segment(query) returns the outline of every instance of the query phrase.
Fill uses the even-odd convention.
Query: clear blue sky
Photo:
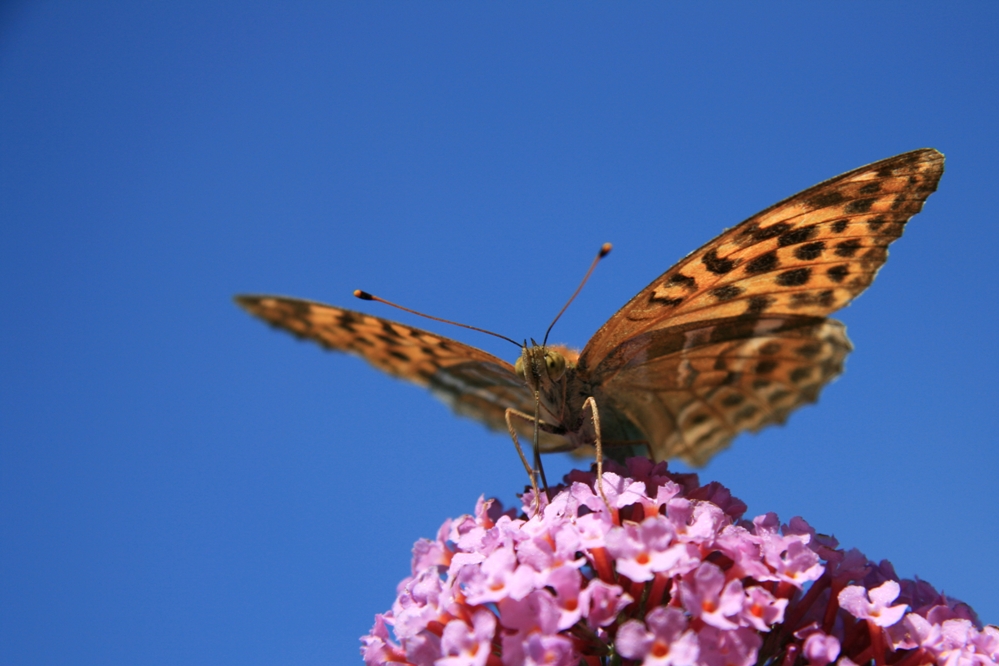
[[[971,603],[987,622],[999,622],[998,374],[999,5],[988,3],[353,3],[59,2],[6,3],[0,11],[0,278],[4,294],[0,362],[0,660],[5,664],[308,664],[357,662],[357,638],[391,602],[415,538],[432,535],[444,518],[470,511],[482,492],[510,502],[526,480],[508,439],[458,417],[417,388],[389,379],[353,358],[328,354],[261,326],[230,303],[236,292],[271,292],[322,300],[412,322],[411,318],[350,298],[355,287],[517,338],[540,336],[603,241],[616,247],[554,332],[556,340],[580,346],[618,307],[687,252],[757,211],[825,178],[898,152],[933,146],[948,155],[942,186],[908,228],[872,288],[841,314],[856,347],[843,376],[783,427],[742,438],[701,473],[726,484],[757,512],[802,515],[821,531]],[[513,347],[474,333],[430,327],[512,359]],[[568,458],[551,458],[549,479],[569,469]]]

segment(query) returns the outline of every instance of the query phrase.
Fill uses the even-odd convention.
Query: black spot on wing
[[[795,257],[801,260],[812,260],[820,257],[825,247],[824,241],[818,241],[801,245],[795,249],[794,253]]]
[[[752,229],[752,236],[755,241],[761,241],[776,237],[786,232],[791,228],[790,224],[783,222],[778,222],[768,227],[762,228],[756,227]]]
[[[816,357],[822,350],[822,345],[818,342],[813,342],[801,346],[794,352],[799,356],[810,360]]]
[[[778,274],[775,280],[778,285],[786,287],[806,285],[811,277],[811,268],[807,267],[794,269]]]
[[[722,302],[731,300],[744,292],[743,288],[733,285],[727,285],[713,289],[711,293],[718,301]]]
[[[862,246],[861,240],[856,238],[843,241],[835,245],[835,255],[842,257],[853,257]]]
[[[872,182],[860,188],[859,193],[864,195],[878,193],[881,189],[882,186],[880,182]]]
[[[838,265],[832,267],[827,270],[827,275],[833,282],[842,283],[843,281],[849,273],[849,269],[847,265]]]
[[[823,307],[830,307],[834,302],[833,290],[824,290],[818,293],[808,292],[798,292],[791,295],[790,304],[791,308],[797,308],[809,305],[817,304]]]
[[[799,367],[793,370],[790,375],[790,379],[795,383],[799,383],[809,378],[812,372],[812,368],[807,366]]]
[[[808,225],[787,232],[781,235],[778,240],[778,246],[783,247],[806,242],[815,236],[817,232],[817,225]]]
[[[790,396],[790,392],[786,390],[780,390],[775,392],[768,396],[767,400],[771,405],[775,405],[781,402],[786,398]],[[782,418],[786,418],[786,412]]]
[[[737,393],[731,393],[722,398],[721,404],[726,407],[734,407],[740,404],[745,401],[745,397],[741,394]]]
[[[778,267],[779,262],[775,251],[771,251],[754,258],[746,264],[744,269],[747,274],[757,274],[771,271]]]
[[[749,404],[742,408],[735,416],[735,420],[737,423],[751,419],[760,409],[755,405]]]
[[[746,312],[745,315],[757,315],[761,314],[769,308],[776,300],[774,297],[767,295],[757,295],[749,298]]]
[[[865,213],[869,211],[873,205],[878,199],[876,196],[871,198],[859,199],[852,201],[845,206],[843,211],[849,214],[861,213]]]
[[[697,438],[694,443],[694,449],[698,448],[707,444],[717,437],[721,429],[720,427],[716,427]]]
[[[709,271],[716,274],[726,274],[735,268],[736,262],[730,259],[718,257],[716,249],[712,249],[702,257],[702,262]]]
[[[873,232],[877,232],[882,226],[889,221],[883,216],[877,216],[868,220],[867,224],[869,229]]]
[[[840,192],[836,190],[824,193],[811,198],[806,203],[814,209],[817,209],[837,205],[845,200],[847,198]]]
[[[678,273],[674,273],[666,282],[666,286],[681,286],[689,290],[693,290],[696,289],[696,280],[692,277]]]
[[[766,359],[757,363],[755,370],[755,374],[765,375],[774,371],[779,364],[777,361]]]
[[[834,221],[831,225],[831,230],[835,233],[842,233],[846,228],[848,224],[848,220],[844,219]]]
[[[361,322],[361,320],[347,312],[344,312],[339,314],[337,323],[338,327],[342,328],[347,331],[352,333],[357,334],[358,332],[355,326]]]
[[[649,298],[650,304],[656,303],[668,307],[674,307],[680,304],[684,299],[681,297],[672,298],[656,296],[653,292]]]

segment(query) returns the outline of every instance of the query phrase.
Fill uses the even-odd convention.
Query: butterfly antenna
[[[402,306],[371,294],[361,290],[354,290],[353,295],[361,300],[376,301],[415,315],[436,321],[480,332],[505,340],[513,344],[519,348],[521,345],[510,338],[494,332],[484,329],[425,314]]]
[[[609,243],[604,243],[576,290],[556,316],[546,331],[542,345],[545,345],[551,331],[555,324],[573,301],[578,295],[601,259],[603,259],[611,250],[613,246]]]

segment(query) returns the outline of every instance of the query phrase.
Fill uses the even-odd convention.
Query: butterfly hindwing
[[[822,387],[842,372],[843,362],[851,347],[842,324],[834,320],[794,317],[766,317],[751,321],[726,319],[675,329],[661,329],[642,334],[647,344],[644,353],[622,355],[620,371],[605,381],[606,401],[628,417],[647,437],[653,457],[658,460],[680,458],[693,465],[702,466],[713,454],[727,446],[740,431],[756,431],[769,424],[782,423],[793,409],[816,400]]]

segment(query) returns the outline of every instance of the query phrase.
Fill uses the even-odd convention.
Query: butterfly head
[[[531,389],[537,391],[542,385],[560,380],[565,374],[568,364],[565,355],[556,348],[537,344],[533,342],[530,346],[525,345],[520,356],[515,363],[515,370],[518,376],[524,380]]]

